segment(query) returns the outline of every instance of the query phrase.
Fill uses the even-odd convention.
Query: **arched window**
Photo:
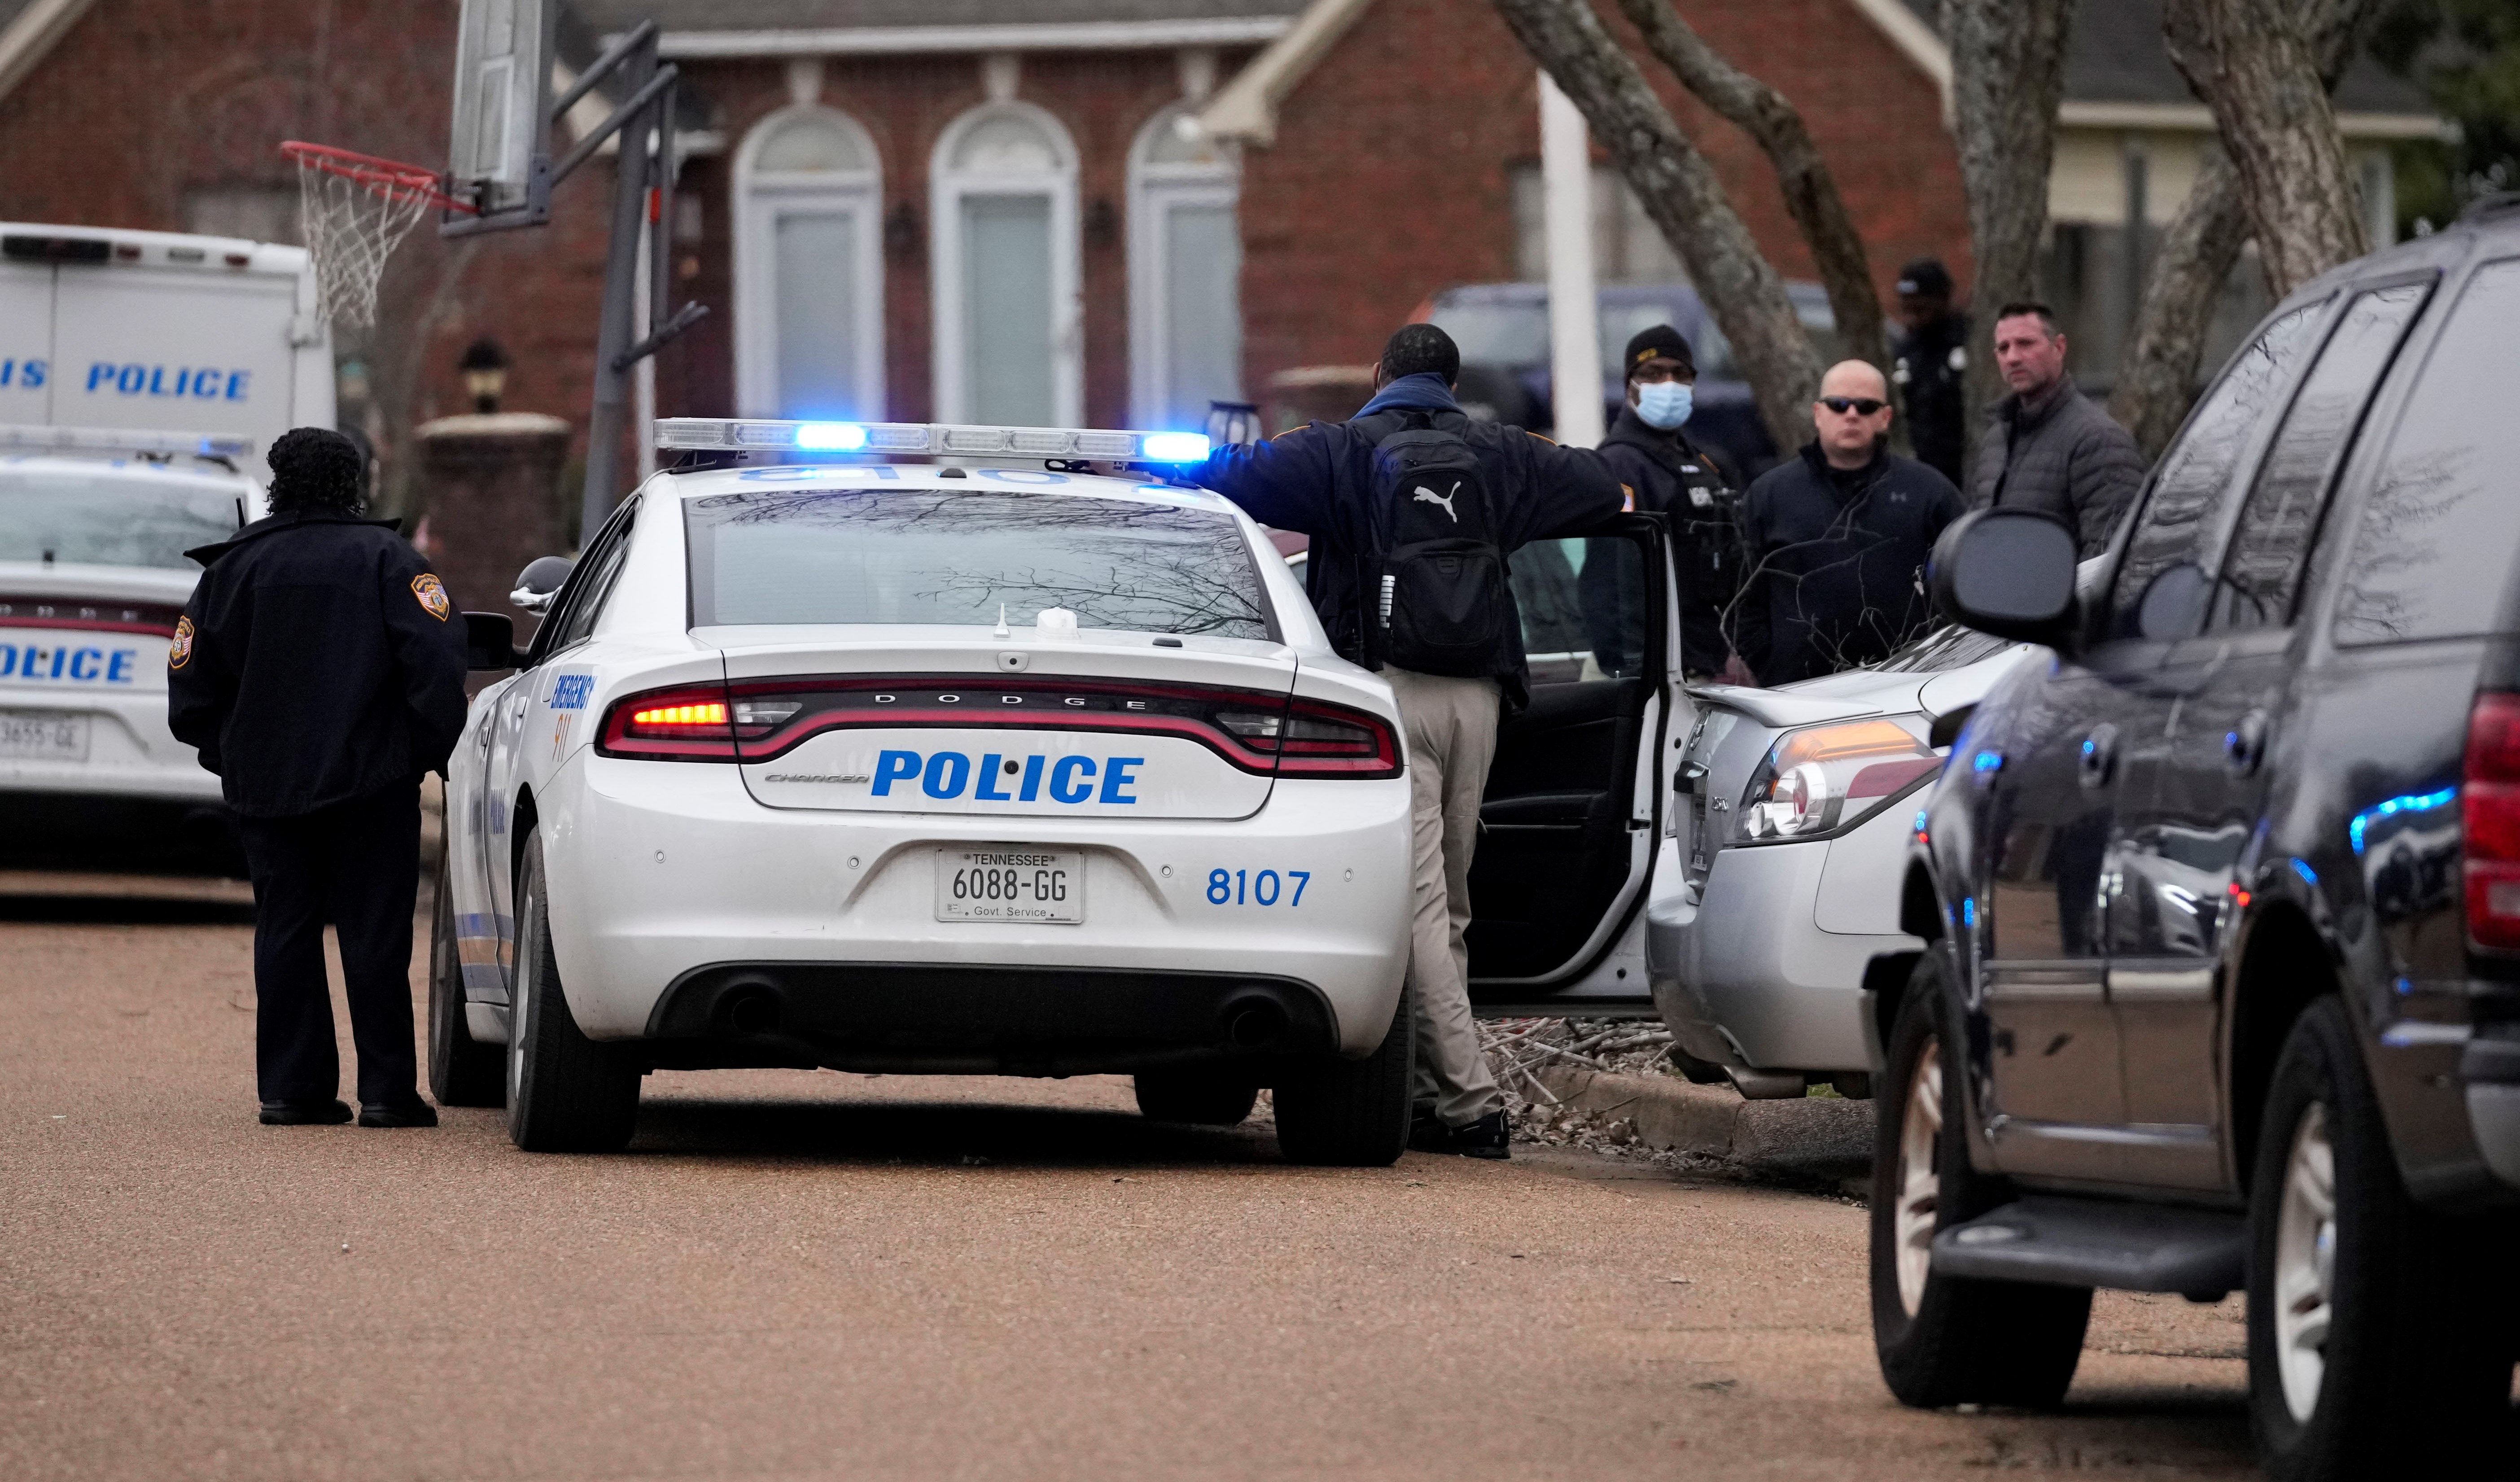
[[[736,165],[737,398],[740,416],[881,420],[885,412],[879,162],[871,139],[855,121],[824,107],[798,106],[770,114],[746,136]]]
[[[1202,427],[1211,400],[1240,400],[1239,238],[1236,215],[1239,169],[1229,151],[1191,126],[1190,111],[1178,106],[1162,111],[1142,129],[1130,159],[1130,303],[1133,426],[1192,430]]]
[[[1075,150],[1060,123],[1039,108],[1012,102],[985,105],[958,118],[939,138],[933,162],[932,259],[935,304],[935,414],[939,421],[1026,426],[1075,426],[1082,418]]]

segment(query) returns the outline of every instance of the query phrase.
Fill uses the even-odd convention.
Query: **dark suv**
[[[2501,200],[2451,229],[2342,267],[2289,296],[2226,369],[2165,455],[2085,596],[2076,596],[2074,540],[2044,515],[1995,508],[1947,531],[1931,573],[1943,609],[1982,631],[2050,645],[2054,662],[2023,666],[1974,711],[1916,825],[1900,919],[1927,949],[1875,960],[1867,982],[1882,1050],[1870,1268],[1876,1344],[1888,1385],[1907,1404],[2054,1403],[2071,1381],[2094,1286],[2213,1298],[2246,1287],[2251,1410],[2263,1462],[2278,1478],[2369,1476],[2456,1452],[2508,1419],[2517,1325],[2508,1298],[2520,1187],[2520,201]]]

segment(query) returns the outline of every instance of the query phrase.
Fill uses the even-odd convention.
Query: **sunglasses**
[[[1820,398],[1820,404],[1831,412],[1841,415],[1850,413],[1868,418],[1888,406],[1887,402],[1878,399],[1856,397],[1827,396]]]

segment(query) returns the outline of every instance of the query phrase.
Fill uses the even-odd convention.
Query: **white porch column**
[[[1598,301],[1593,234],[1593,187],[1587,125],[1579,111],[1544,70],[1539,77],[1545,230],[1551,311],[1552,376],[1555,440],[1571,446],[1596,447],[1604,433]]]

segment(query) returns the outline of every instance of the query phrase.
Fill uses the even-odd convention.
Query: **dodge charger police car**
[[[645,1071],[751,1065],[1035,1075],[1130,1071],[1149,1115],[1231,1124],[1272,1086],[1282,1146],[1302,1161],[1390,1162],[1406,1141],[1411,1043],[1403,992],[1410,887],[1410,793],[1395,709],[1382,681],[1334,657],[1302,593],[1259,528],[1216,496],[1148,476],[1092,474],[1162,452],[1165,434],[678,421],[661,427],[687,466],[649,480],[589,542],[521,655],[499,618],[472,617],[476,665],[518,668],[480,694],[450,768],[446,865],[433,951],[429,1070],[441,1102],[507,1105],[512,1138],[525,1149],[610,1149],[628,1142]],[[811,460],[817,450],[864,448],[870,436],[938,455],[1030,453],[1003,468]]]

